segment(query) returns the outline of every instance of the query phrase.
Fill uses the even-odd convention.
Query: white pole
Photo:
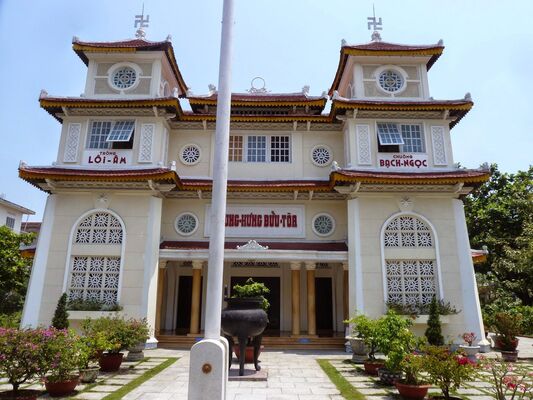
[[[223,13],[219,70],[219,87],[217,105],[213,178],[212,207],[211,206],[210,225],[212,229],[209,245],[209,251],[205,327],[205,339],[219,339],[220,333],[222,298],[223,273],[225,230],[228,156],[231,100],[231,69],[233,22],[233,0],[224,0]]]
[[[224,400],[226,396],[226,386],[228,370],[228,344],[226,340],[220,337],[222,298],[224,250],[227,183],[227,172],[230,120],[231,102],[231,65],[233,24],[233,0],[224,0],[223,7],[220,60],[219,67],[219,88],[217,104],[212,202],[210,221],[212,231],[210,236],[207,282],[205,328],[205,338],[192,347],[190,357],[188,400]]]

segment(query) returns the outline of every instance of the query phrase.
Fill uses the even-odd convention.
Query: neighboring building
[[[35,237],[29,245],[20,247],[24,256],[34,258],[37,246],[38,239],[41,226],[41,222],[26,222],[21,225],[22,232],[29,233],[34,233]]]
[[[31,210],[17,204],[11,202],[5,199],[5,195],[3,193],[0,197],[0,226],[7,226],[15,232],[20,234],[23,215],[33,215],[36,213]]]
[[[386,311],[386,302],[410,304],[429,302],[434,295],[451,302],[463,312],[449,317],[442,330],[453,339],[466,330],[484,336],[462,199],[490,176],[487,169],[468,170],[455,166],[450,131],[474,106],[469,95],[460,100],[434,100],[429,91],[428,72],[444,51],[442,43],[420,46],[392,44],[375,37],[369,44],[341,46],[339,65],[328,95],[310,96],[308,87],[297,93],[272,93],[256,88],[232,96],[224,284],[231,286],[251,276],[270,287],[269,335],[301,337],[344,335],[343,319],[356,311],[377,317]],[[54,97],[42,92],[40,106],[62,124],[57,161],[51,166],[19,166],[20,177],[49,193],[23,318],[23,325],[49,324],[59,295],[66,291],[71,299],[96,299],[109,304],[119,302],[127,315],[147,318],[161,340],[168,342],[182,334],[200,335],[203,325],[208,249],[213,157],[217,149],[214,138],[217,93],[214,87],[203,97],[189,92],[179,69],[170,40],[155,42],[138,39],[116,42],[84,42],[74,38],[73,49],[88,68],[85,90],[81,97]],[[323,113],[329,100],[331,111]],[[188,102],[192,111],[181,109]]]

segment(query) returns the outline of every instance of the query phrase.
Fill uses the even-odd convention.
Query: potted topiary
[[[20,386],[38,376],[46,360],[41,352],[44,334],[42,329],[30,329],[0,328],[0,371],[1,376],[7,378],[7,383],[12,384],[12,390],[0,393],[0,399],[6,399],[31,400],[36,399],[42,392],[38,390],[21,390]]]
[[[268,323],[268,317],[265,310],[269,307],[268,300],[263,296],[270,291],[263,283],[254,282],[252,278],[249,278],[244,285],[235,285],[233,288],[233,297],[226,297],[227,307],[223,310],[221,315],[222,329],[230,345],[230,355],[233,351],[233,337],[238,337],[239,343],[239,354],[236,354],[239,359],[239,376],[244,375],[244,368],[246,347],[252,337],[253,351],[253,360],[256,371],[260,370],[258,358],[261,347],[262,334]]]
[[[378,374],[378,369],[384,367],[384,360],[378,359],[376,358],[376,354],[378,347],[379,325],[379,319],[372,319],[364,315],[358,315],[348,321],[351,324],[353,324],[353,329],[358,332],[358,336],[363,340],[368,350],[367,354],[367,358],[362,362],[366,373],[377,376]]]
[[[67,294],[64,292],[58,301],[52,322],[52,326],[58,329],[67,329],[69,326],[69,320],[68,322],[69,315],[67,311]]]
[[[475,370],[472,362],[466,357],[458,353],[454,353],[443,347],[437,346],[427,346],[424,350],[423,358],[424,368],[427,373],[429,383],[439,387],[442,392],[443,396],[433,396],[433,399],[440,399],[442,398],[447,400],[460,398],[450,396],[450,392],[459,388],[464,382],[473,380],[475,376]]]
[[[423,399],[426,396],[430,386],[423,374],[424,370],[424,360],[422,355],[410,353],[404,356],[399,365],[400,370],[405,374],[405,378],[396,381],[395,385],[400,395],[404,398],[419,400]]]
[[[477,338],[477,337],[474,332],[467,332],[463,333],[462,338],[466,343],[466,345],[459,345],[460,349],[464,351],[468,358],[472,361],[476,361],[476,355],[479,351],[480,350],[480,346],[474,346],[474,343]]]
[[[128,349],[128,355],[126,359],[128,361],[138,361],[143,359],[144,355],[143,351],[146,345],[146,341],[149,337],[150,330],[146,318],[142,319],[131,319],[127,321],[129,331],[131,335],[137,343]]]
[[[81,338],[86,353],[85,362],[80,369],[80,381],[83,383],[92,383],[96,381],[100,368],[98,364],[99,359],[105,349],[109,347],[109,342],[108,344],[106,333],[101,331],[97,332],[90,328],[90,320],[83,320],[82,327],[83,335]]]
[[[47,391],[51,397],[65,396],[73,392],[79,381],[79,374],[73,374],[73,371],[77,371],[86,363],[87,353],[83,344],[79,336],[74,333],[74,331],[64,329],[59,330],[52,327],[45,331],[43,344],[41,348],[41,354],[43,358],[47,360],[46,367],[41,369],[41,374]]]
[[[518,354],[517,348],[518,346],[519,340],[517,336],[520,332],[522,321],[522,315],[515,315],[505,312],[499,312],[494,315],[493,327],[496,333],[495,340],[495,345],[500,351],[504,360],[513,362],[517,360]]]

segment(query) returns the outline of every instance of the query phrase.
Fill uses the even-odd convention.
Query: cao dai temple
[[[356,45],[342,43],[337,71],[331,71],[331,89],[319,96],[310,95],[308,86],[298,93],[273,93],[258,88],[232,95],[224,279],[228,288],[251,277],[270,287],[268,336],[290,343],[331,344],[335,336],[342,345],[345,331],[343,320],[357,311],[374,317],[385,313],[387,303],[426,304],[435,296],[451,303],[462,312],[443,318],[443,332],[451,339],[468,330],[484,336],[462,199],[490,176],[488,170],[459,168],[454,160],[450,134],[474,105],[469,95],[459,100],[435,100],[430,93],[428,74],[445,50],[442,42],[431,45],[403,45],[384,42],[375,34],[371,43]],[[95,300],[108,305],[120,304],[123,315],[146,318],[155,331],[150,343],[185,345],[203,334],[212,183],[217,92],[213,85],[205,96],[190,93],[169,39],[155,43],[142,38],[113,42],[88,42],[73,38],[73,49],[87,69],[86,86],[81,97],[60,97],[41,92],[40,106],[61,125],[57,160],[50,166],[19,165],[20,177],[48,194],[22,325],[49,324],[59,296],[65,291],[71,299]],[[102,314],[98,312],[71,311],[71,320]],[[422,332],[426,325],[421,317],[414,328]]]

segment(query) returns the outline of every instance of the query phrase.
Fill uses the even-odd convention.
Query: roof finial
[[[367,19],[368,23],[367,21],[368,30],[373,30],[373,32],[371,36],[371,40],[379,42],[381,39],[380,33],[378,31],[382,30],[382,17],[376,18],[375,11],[375,7],[373,3],[373,17],[368,17]]]
[[[266,93],[270,92],[266,89],[266,84],[265,80],[261,77],[257,77],[253,78],[251,82],[251,88],[247,90],[250,94],[257,94]],[[254,83],[259,81],[261,85],[262,83],[262,86],[255,86]]]
[[[139,39],[144,39],[146,35],[146,31],[142,28],[147,28],[149,25],[149,15],[146,15],[146,20],[144,17],[144,3],[143,3],[141,15],[135,15],[135,17],[134,28],[138,28],[135,34],[135,36]]]

